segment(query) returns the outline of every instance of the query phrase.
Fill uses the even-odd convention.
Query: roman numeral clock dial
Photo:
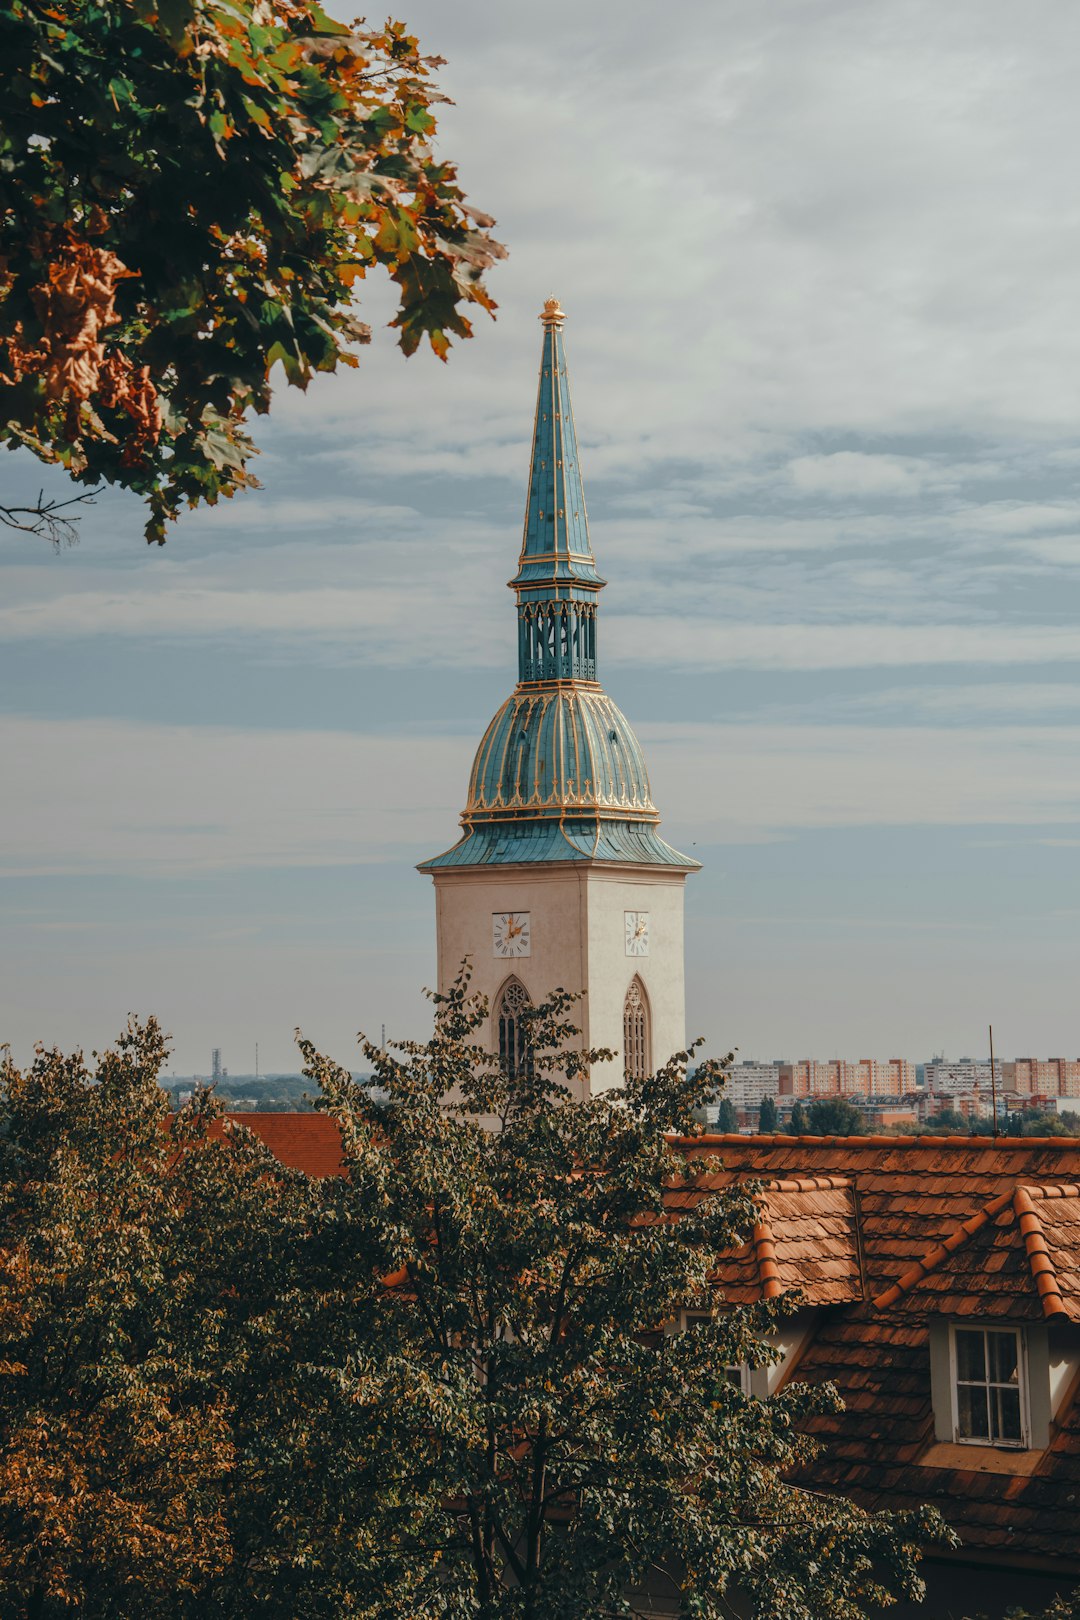
[[[526,912],[506,912],[492,914],[492,927],[493,956],[497,958],[516,958],[529,957],[531,953],[531,923],[530,914]]]
[[[636,957],[647,957],[649,953],[649,913],[628,911],[624,913],[625,923],[625,951],[627,956]]]

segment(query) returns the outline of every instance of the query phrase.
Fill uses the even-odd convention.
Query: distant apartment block
[[[1014,1062],[1002,1065],[1009,1090],[1022,1094],[1050,1097],[1080,1097],[1080,1059],[1053,1058],[1045,1060],[1030,1058],[1017,1058]]]
[[[920,1067],[904,1058],[847,1060],[743,1061],[735,1064],[723,1093],[743,1115],[754,1114],[767,1096],[790,1105],[799,1100],[833,1097],[870,1101],[919,1096],[920,1118],[946,1107],[975,1116],[990,1116],[994,1090],[1001,1108],[1008,1099],[1037,1099],[1051,1103],[1058,1098],[1080,1098],[1080,1060],[1021,1058],[997,1062],[992,1085],[990,1061],[966,1057],[951,1061],[939,1056]],[[707,1123],[715,1125],[719,1096],[702,1114]],[[925,1082],[920,1086],[919,1068],[924,1066]]]
[[[927,1091],[941,1095],[969,1094],[985,1089],[989,1095],[992,1087],[991,1064],[989,1060],[976,1060],[964,1057],[955,1061],[948,1061],[942,1058],[935,1058],[925,1064],[925,1083]],[[1004,1071],[1008,1065],[1002,1063],[996,1065],[996,1083],[999,1090],[1012,1089],[1006,1086]]]
[[[775,1099],[780,1093],[780,1081],[781,1065],[779,1061],[767,1063],[748,1060],[735,1064],[724,1092],[737,1109],[757,1109],[766,1097]]]
[[[1080,1097],[1080,1059],[1051,1058],[1043,1060],[1028,1057],[996,1063],[993,1079],[989,1060],[962,1059],[952,1062],[937,1058],[925,1065],[927,1092],[944,1096],[990,1092],[995,1085],[999,1097],[1007,1093],[1016,1093],[1023,1096],[1064,1097]]]
[[[901,1096],[916,1089],[917,1080],[915,1064],[901,1057],[884,1060],[866,1058],[857,1060],[804,1060],[780,1066],[780,1093],[798,1098],[876,1096]]]

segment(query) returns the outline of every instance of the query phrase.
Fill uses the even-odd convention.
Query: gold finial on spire
[[[545,329],[552,327],[561,327],[566,317],[560,306],[557,298],[550,296],[545,301],[539,319],[544,323]]]

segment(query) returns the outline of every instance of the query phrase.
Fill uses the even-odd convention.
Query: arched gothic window
[[[634,1079],[644,1079],[650,1072],[651,1064],[650,1051],[648,1005],[645,990],[640,978],[635,976],[629,987],[624,1004],[624,1067],[627,1074]]]
[[[523,1011],[531,1006],[530,998],[523,985],[514,977],[507,981],[497,999],[495,1018],[498,1037],[498,1052],[500,1064],[509,1079],[532,1073],[532,1052],[529,1046],[526,1027],[522,1017]]]

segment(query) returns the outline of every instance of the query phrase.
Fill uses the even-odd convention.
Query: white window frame
[[[993,1449],[1026,1450],[1031,1446],[1030,1385],[1026,1335],[1022,1327],[981,1322],[949,1322],[949,1364],[952,1438],[954,1443]],[[959,1394],[957,1334],[962,1332],[981,1333],[985,1337],[990,1334],[1012,1335],[1016,1344],[1016,1362],[1018,1377],[1020,1436],[1016,1439],[961,1435],[959,1431]],[[986,1388],[1001,1387],[986,1379]],[[984,1363],[989,1371],[989,1359],[984,1350]]]

